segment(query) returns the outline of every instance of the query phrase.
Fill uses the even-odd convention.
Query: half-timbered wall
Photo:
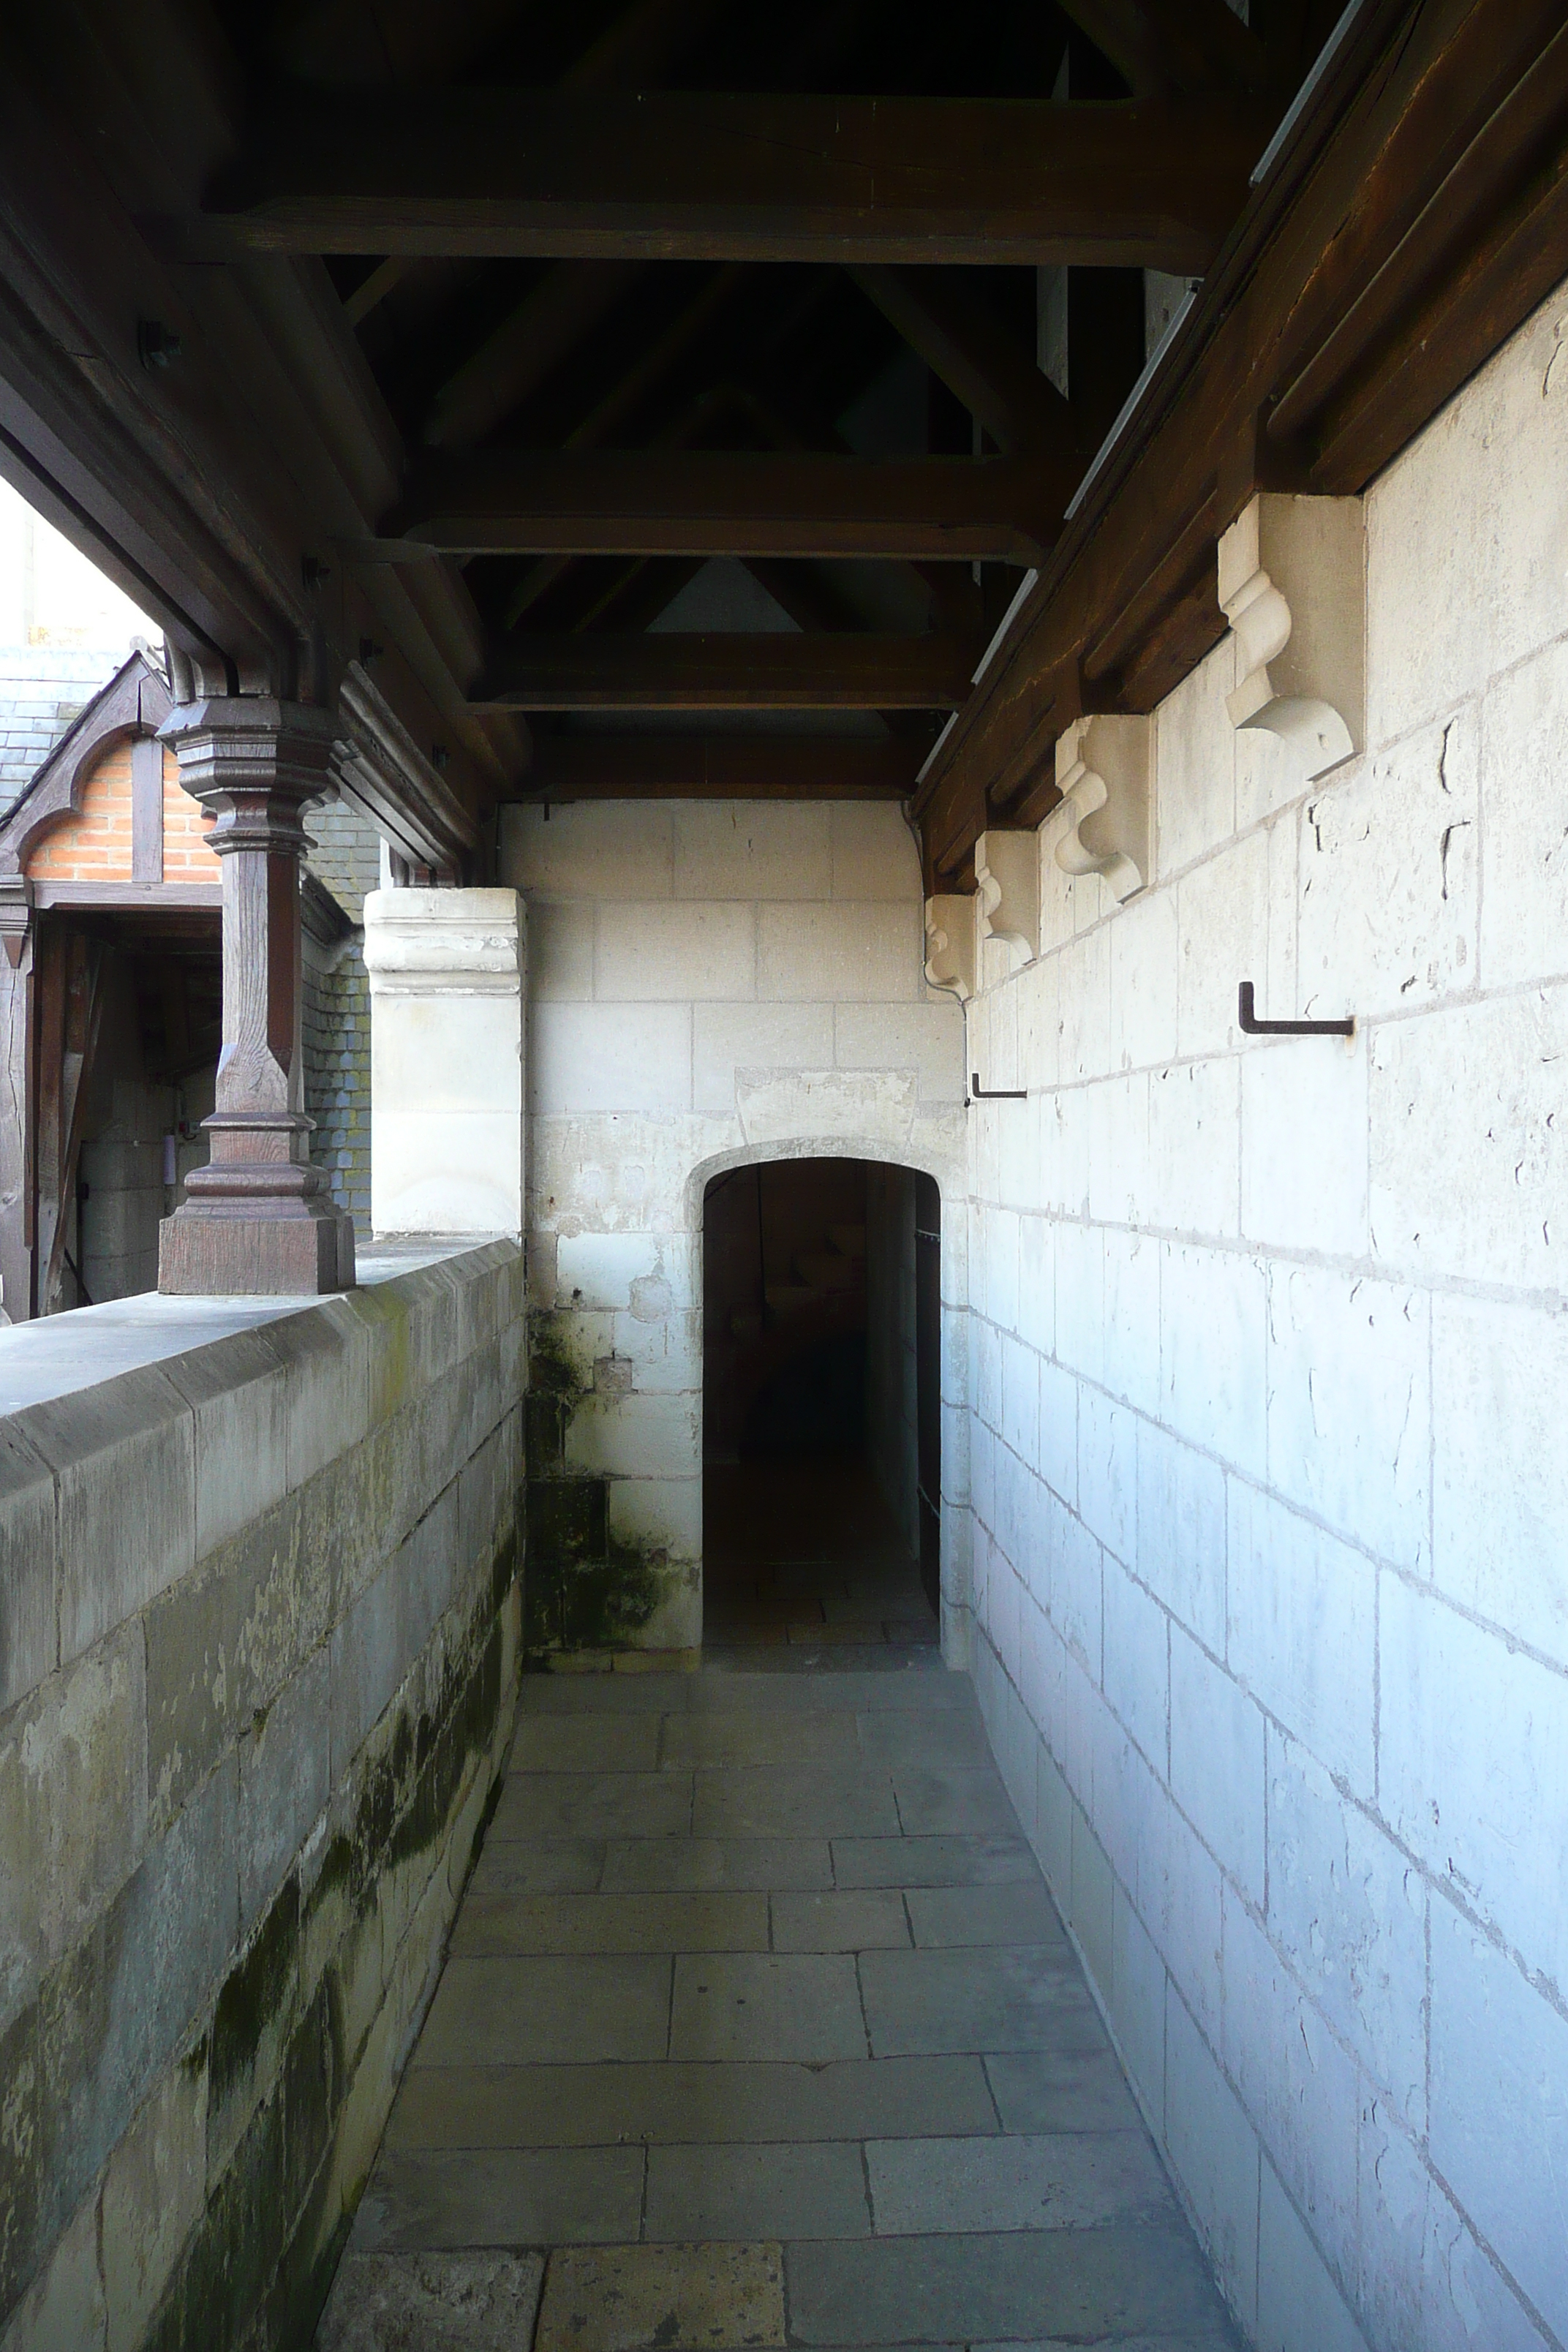
[[[81,811],[63,818],[34,847],[25,866],[30,879],[44,881],[115,882],[132,879],[132,742],[127,739],[107,748],[84,782]],[[181,787],[175,754],[163,748],[162,880],[217,884],[220,866],[205,837],[210,823],[197,803]]]
[[[1367,748],[1308,787],[1272,738],[1232,730],[1230,638],[1157,712],[1152,886],[1121,908],[1097,876],[1069,879],[1041,834],[1044,952],[1015,977],[994,965],[970,1020],[974,1066],[1030,1097],[971,1116],[975,1674],[1011,1789],[1105,2002],[1142,2100],[1249,2336],[1272,2347],[1538,2347],[1568,2335],[1563,2084],[1568,2081],[1568,390],[1559,295],[1374,485],[1365,501]],[[1251,979],[1264,1016],[1355,1014],[1355,1040],[1242,1036],[1237,984]]]

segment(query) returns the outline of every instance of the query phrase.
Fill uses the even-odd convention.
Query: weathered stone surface
[[[530,2342],[543,2269],[540,2256],[430,2252],[411,2254],[378,2253],[352,2256],[341,2266],[316,2338],[318,2352],[509,2352]]]
[[[194,1422],[190,1409],[163,1371],[150,1366],[27,1410],[14,1423],[19,1434],[56,1472],[58,1501],[59,1622],[61,1662],[78,1654],[191,1569],[195,1557]]]
[[[168,1368],[170,1381],[193,1408],[195,1424],[195,1550],[198,1560],[221,1541],[259,1518],[282,1498],[288,1487],[288,1414],[286,1350],[278,1348],[264,1329],[237,1334],[177,1359]]]
[[[548,2268],[533,2352],[636,2352],[651,2343],[673,2352],[718,2352],[718,2347],[780,2347],[785,2342],[783,2263],[777,2244],[633,2246],[554,2252]]]
[[[40,1685],[26,1703],[0,1721],[0,2017],[10,2018],[23,2000],[35,1994],[45,1969],[59,1959],[98,1910],[128,1879],[140,1859],[146,1838],[145,1754],[146,1723],[142,1626],[135,1621]]]
[[[164,2352],[196,2344],[280,2352],[309,2336],[339,2243],[344,2199],[357,2196],[473,1850],[507,1734],[516,1655],[515,1441],[500,1437],[505,1327],[520,1309],[512,1247],[300,1313],[266,1311],[266,1333],[238,1329],[159,1369],[146,1361],[159,1334],[224,1318],[182,1302],[126,1307],[123,1345],[144,1349],[135,1370],[30,1410],[54,1473],[13,1437],[0,1474],[0,1657],[18,1685],[0,1704],[0,2323],[7,2352]],[[363,1432],[372,1380],[402,1448],[390,1507]],[[65,1496],[68,1640],[57,1668],[53,1499]],[[31,1510],[41,1538],[21,1579],[2,1546]],[[384,1619],[342,1638],[355,1608],[380,1596]],[[349,1673],[334,1692],[332,1636]]]
[[[52,1670],[57,1658],[55,1489],[52,1471],[9,1422],[0,1426],[0,1716]]]
[[[205,2198],[206,2180],[207,2050],[204,2041],[164,2073],[110,2160],[101,2200],[101,2261],[107,2307],[109,2352],[135,2352]]]
[[[208,1780],[45,1987],[40,2004],[40,2060],[49,2149],[48,2196],[56,2213],[68,2211],[97,2175],[138,2105],[214,1991],[237,1935],[236,1773],[232,1759]]]
[[[164,1592],[145,1613],[148,1672],[148,1773],[153,1807],[165,1820],[280,1687],[294,1664],[299,1636],[299,1512],[289,1498],[218,1546],[195,1572]]]
[[[241,1931],[247,1932],[324,1809],[330,1788],[330,1752],[319,1731],[330,1712],[330,1659],[325,1646],[312,1653],[268,1708],[256,1713],[239,1748],[240,1791],[238,1830]]]
[[[46,2270],[24,2299],[3,2335],[4,2352],[100,2352],[106,2342],[106,2299],[99,2263],[96,2200],[89,2199],[79,2207],[55,2246]]]

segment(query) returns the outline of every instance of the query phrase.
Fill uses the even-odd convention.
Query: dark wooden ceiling
[[[238,684],[321,693],[351,661],[374,681],[477,830],[497,797],[661,792],[913,795],[933,885],[963,885],[978,829],[1044,813],[1050,740],[1079,708],[1147,708],[1218,635],[1213,541],[1258,483],[1357,488],[1548,287],[1568,99],[1561,11],[1530,0],[1366,0],[1319,72],[1342,0],[807,0],[768,13],[728,0],[70,0],[0,39],[0,467],[122,576],[196,662]],[[1068,511],[1149,357],[1147,271],[1204,286],[1131,427]],[[1440,355],[1420,341],[1421,300],[1438,282],[1476,287],[1464,331]],[[1042,309],[1066,361],[1066,395],[1040,365]],[[1288,116],[1269,173],[1254,169]]]

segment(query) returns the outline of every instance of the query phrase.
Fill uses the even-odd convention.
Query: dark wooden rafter
[[[1067,401],[1036,364],[1034,353],[1018,345],[984,302],[955,272],[932,268],[897,269],[882,264],[856,268],[855,279],[899,334],[971,412],[1002,451],[1009,454],[1061,453],[1070,446],[1072,419]]]
[[[482,553],[895,558],[1036,563],[1052,541],[1081,467],[1072,460],[1041,463],[1005,459],[873,460],[780,452],[668,451],[500,453],[421,468],[385,530],[448,552]]]
[[[154,109],[130,164],[112,152],[120,120],[97,152],[82,146],[82,122],[26,62],[6,55],[0,67],[8,99],[0,168],[0,470],[164,627],[195,691],[330,692],[331,636],[391,644],[385,688],[417,734],[450,743],[452,787],[473,803],[495,790],[523,755],[469,716],[462,690],[482,658],[482,629],[458,573],[444,566],[406,581],[384,565],[346,580],[337,544],[361,537],[396,484],[401,444],[319,264],[180,272],[144,237],[129,173],[182,118],[155,72],[146,86]],[[142,364],[138,320],[156,320],[181,338],[177,363],[162,370]],[[186,60],[185,100],[216,68],[206,51]],[[107,11],[105,39],[121,30]]]
[[[1063,11],[1111,62],[1136,95],[1178,90],[1192,93],[1228,87],[1262,91],[1275,79],[1274,65],[1265,46],[1223,0],[1058,0]]]
[[[931,762],[916,800],[933,883],[963,871],[978,831],[999,814],[1032,822],[1055,800],[1048,770],[1055,736],[1083,709],[1152,709],[1224,631],[1215,579],[1215,541],[1257,488],[1357,494],[1560,280],[1568,243],[1568,34],[1558,5],[1369,3],[1214,274],[1133,428],[1092,485],[1006,644]]]
[[[638,710],[709,711],[952,709],[963,700],[981,649],[977,644],[939,636],[886,636],[871,633],[687,634],[641,631],[629,634],[593,633],[511,639],[498,649],[490,672],[474,691],[476,705],[525,710]]]
[[[524,797],[549,802],[639,797],[773,799],[905,799],[912,790],[921,754],[918,749],[902,741],[827,735],[593,733],[539,737]]]
[[[466,87],[365,104],[325,104],[305,93],[268,114],[248,152],[214,184],[202,216],[171,226],[176,247],[195,257],[244,252],[362,253],[752,261],[1072,263],[1202,270],[1213,257],[1244,196],[1247,174],[1268,133],[1268,111],[1236,96],[1077,106],[1039,100],[960,100],[510,89]]]
[[[479,441],[526,396],[588,330],[605,317],[631,280],[638,265],[626,261],[555,263],[442,387],[425,426],[424,438],[429,446],[461,446]],[[634,0],[581,55],[563,79],[562,87],[577,91],[633,87],[645,79],[654,79],[714,15],[722,0]]]

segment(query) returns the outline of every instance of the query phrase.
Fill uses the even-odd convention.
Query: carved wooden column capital
[[[314,1125],[303,1109],[300,865],[309,843],[302,818],[309,802],[334,795],[331,764],[335,729],[326,711],[258,697],[229,697],[181,705],[159,731],[179,758],[182,783],[216,818],[209,843],[221,860],[223,893],[223,1036],[213,1116],[204,1123],[212,1141],[209,1164],[186,1179],[186,1201],[161,1228],[159,1287],[184,1293],[312,1293],[353,1286],[353,1226],[331,1197],[324,1173],[310,1164],[309,1138]]]

